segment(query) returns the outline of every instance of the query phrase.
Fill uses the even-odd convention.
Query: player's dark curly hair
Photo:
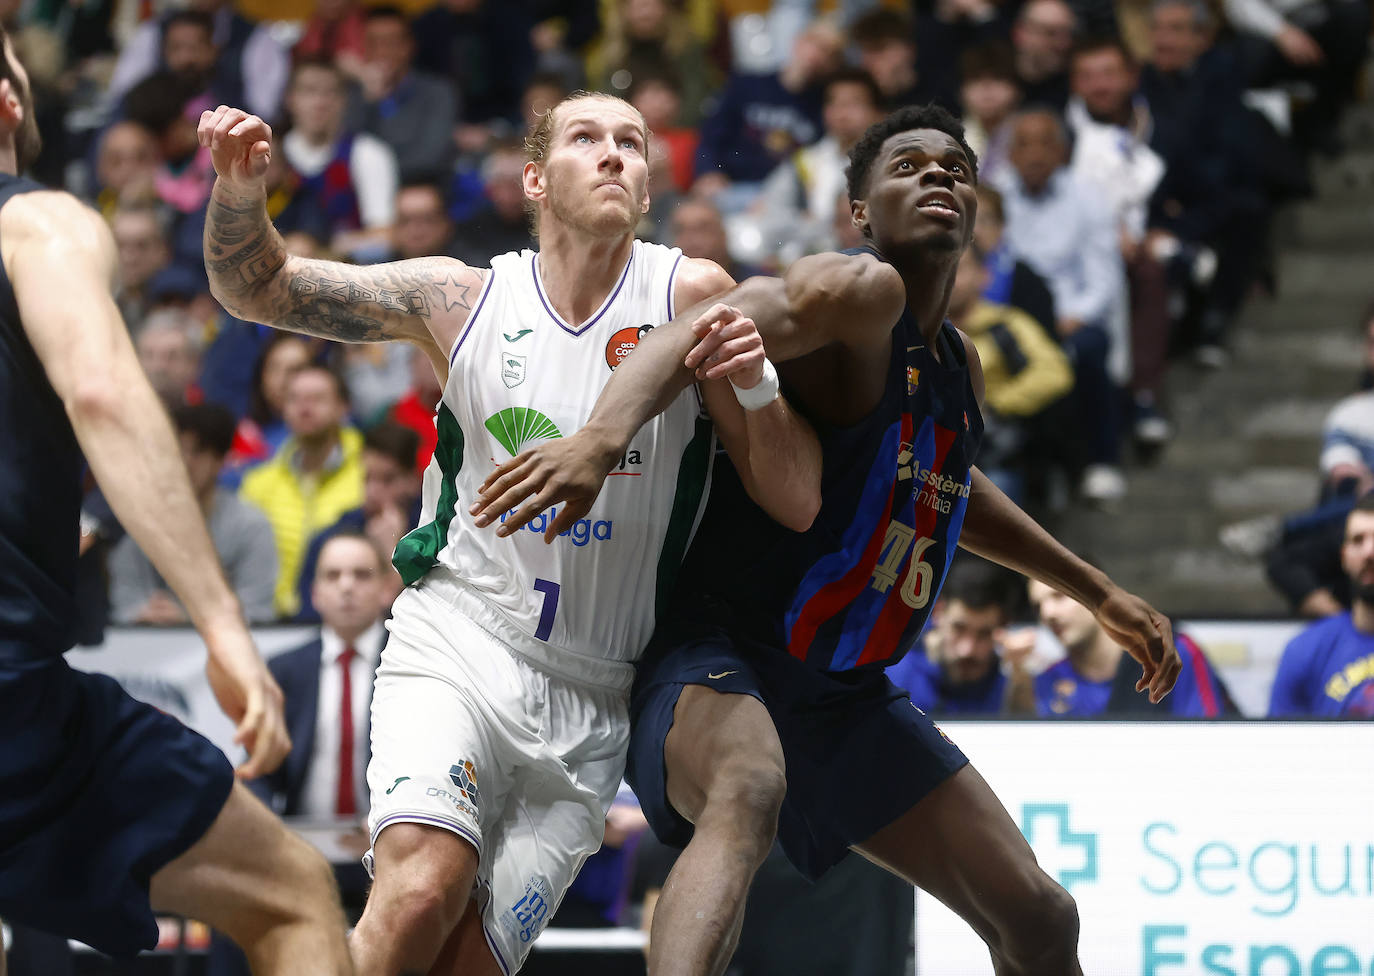
[[[893,113],[867,130],[850,153],[850,162],[847,168],[848,192],[850,200],[861,199],[865,196],[871,168],[883,144],[895,134],[916,129],[933,129],[944,132],[956,140],[967,156],[973,168],[976,181],[978,161],[975,153],[966,141],[964,128],[960,121],[944,108],[934,104],[921,106],[907,106]]]

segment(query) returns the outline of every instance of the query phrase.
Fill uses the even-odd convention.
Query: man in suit
[[[370,754],[370,706],[374,676],[387,633],[382,625],[391,597],[384,558],[365,533],[345,529],[332,536],[320,551],[310,595],[322,621],[318,638],[272,658],[267,664],[283,692],[292,749],[276,772],[251,782],[248,787],[281,816],[321,820],[335,819],[357,823],[355,846],[360,857],[368,845],[364,825],[368,802],[366,771]],[[366,897],[366,877],[359,863],[335,866],[345,907],[356,918]],[[246,976],[248,971],[238,950],[225,939],[215,936],[206,976]]]

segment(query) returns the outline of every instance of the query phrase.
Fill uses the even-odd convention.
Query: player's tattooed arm
[[[281,236],[267,218],[265,200],[256,194],[242,195],[218,182],[209,204],[204,240],[206,266],[213,293],[226,309],[238,317],[314,336],[348,342],[372,342],[401,339],[419,342],[434,337],[444,349],[471,312],[487,272],[448,258],[434,257],[378,265],[362,266],[289,256]]]

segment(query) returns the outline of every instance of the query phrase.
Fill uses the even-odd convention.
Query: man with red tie
[[[367,814],[368,792],[365,774],[369,758],[369,718],[374,676],[387,633],[382,623],[390,603],[389,568],[371,540],[362,532],[347,530],[333,534],[320,551],[310,595],[323,623],[317,639],[269,659],[268,666],[283,692],[292,749],[276,772],[249,783],[249,788],[281,816],[323,820],[334,818],[357,821],[359,852],[367,848],[367,835],[361,832]],[[206,976],[247,976],[241,954],[228,942],[215,938]],[[354,886],[347,875],[338,878],[345,907],[355,918],[365,898],[366,878],[358,867]]]

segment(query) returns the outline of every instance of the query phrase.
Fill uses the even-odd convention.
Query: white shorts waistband
[[[492,637],[543,671],[570,681],[625,693],[633,684],[635,673],[634,666],[626,662],[591,657],[537,639],[525,633],[498,608],[487,601],[475,588],[451,573],[436,567],[412,588],[421,594],[435,599],[449,606],[487,631]]]

